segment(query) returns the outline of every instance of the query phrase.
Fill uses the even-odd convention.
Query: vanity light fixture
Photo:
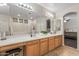
[[[20,3],[16,4],[16,6],[21,7],[30,11],[34,10],[33,9],[32,6],[29,5],[25,3]]]

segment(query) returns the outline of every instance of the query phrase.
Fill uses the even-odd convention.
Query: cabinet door
[[[59,46],[63,45],[62,44],[62,36],[59,36]]]
[[[48,52],[48,39],[44,39],[40,40],[40,55],[43,55]]]
[[[56,36],[55,41],[55,47],[56,49],[59,45],[59,40]]]
[[[53,50],[54,48],[54,37],[50,37],[49,40],[49,51]]]
[[[27,45],[26,51],[26,55],[29,56],[33,56],[34,54],[34,45],[29,45],[28,47]]]
[[[27,42],[25,49],[26,47],[25,51],[25,54],[28,56],[35,56],[39,55],[39,40],[35,40],[37,41]]]
[[[39,42],[36,42],[34,45],[33,52],[34,50],[34,56],[39,56]]]
[[[58,46],[62,45],[62,40],[61,36],[56,36],[55,39],[55,48],[60,47]]]

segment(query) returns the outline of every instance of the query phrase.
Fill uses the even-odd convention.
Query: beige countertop
[[[63,35],[61,33],[57,33],[55,34],[46,34],[48,35],[40,34],[36,34],[36,36],[30,37],[30,35],[17,35],[8,37],[6,40],[0,40],[0,47],[8,45],[13,44],[24,42],[31,41],[31,40],[35,40],[48,37],[60,35]]]

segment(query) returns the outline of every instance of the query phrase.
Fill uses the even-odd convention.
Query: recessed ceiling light
[[[68,21],[64,20],[65,23]]]

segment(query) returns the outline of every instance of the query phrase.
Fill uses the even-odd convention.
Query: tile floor
[[[68,46],[63,46],[61,47],[60,47],[52,51],[45,55],[46,56],[79,56],[79,50],[73,48]]]

